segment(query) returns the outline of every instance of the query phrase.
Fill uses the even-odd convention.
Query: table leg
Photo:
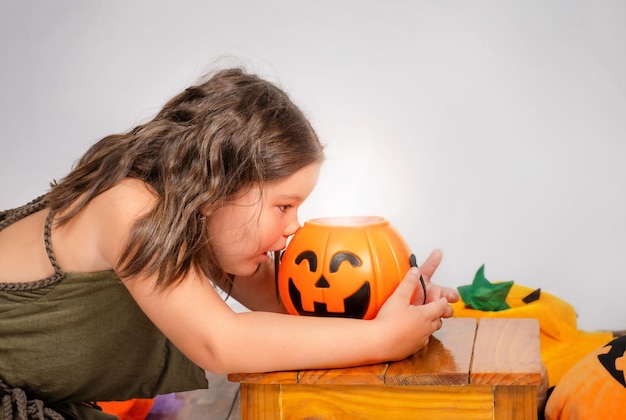
[[[241,415],[242,419],[251,420],[276,420],[280,419],[280,409],[279,405],[280,389],[280,385],[264,384],[249,384],[243,383],[241,386]]]
[[[537,403],[537,386],[507,385],[509,386],[495,386],[494,393],[494,420],[538,420]]]

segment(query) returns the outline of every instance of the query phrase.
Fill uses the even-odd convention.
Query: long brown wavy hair
[[[131,277],[140,273],[157,274],[156,288],[163,289],[173,284],[192,269],[198,268],[214,281],[230,281],[230,276],[217,265],[206,226],[207,221],[201,209],[216,209],[235,197],[243,189],[281,179],[312,163],[323,160],[323,148],[314,130],[299,108],[290,100],[287,94],[275,85],[241,69],[236,68],[219,71],[171,99],[153,119],[123,134],[109,135],[93,145],[77,163],[69,175],[53,186],[45,197],[53,210],[68,210],[57,223],[65,224],[96,196],[109,189],[127,177],[139,179],[150,185],[158,195],[157,205],[134,225],[119,261],[121,269],[118,273],[121,277]]]

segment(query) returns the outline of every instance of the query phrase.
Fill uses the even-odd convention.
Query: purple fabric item
[[[155,399],[153,406],[150,413],[155,414],[162,414],[175,413],[179,411],[182,407],[184,403],[182,399],[177,398],[175,392],[170,394],[158,395]]]

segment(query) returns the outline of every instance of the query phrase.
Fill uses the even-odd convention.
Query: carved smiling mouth
[[[344,305],[345,311],[340,313],[336,312],[329,312],[327,309],[327,304],[322,302],[314,302],[314,311],[307,311],[302,308],[302,300],[301,293],[297,288],[291,278],[289,280],[289,294],[292,302],[297,311],[301,315],[309,316],[332,317],[357,318],[362,319],[365,315],[369,306],[370,300],[370,286],[369,282],[365,282],[356,292],[344,299]]]

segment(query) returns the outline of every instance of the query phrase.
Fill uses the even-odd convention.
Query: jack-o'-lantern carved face
[[[291,314],[372,319],[409,269],[409,250],[402,238],[390,225],[387,220],[377,217],[318,219],[306,222],[293,238],[282,256],[278,279],[279,294],[286,308]]]

